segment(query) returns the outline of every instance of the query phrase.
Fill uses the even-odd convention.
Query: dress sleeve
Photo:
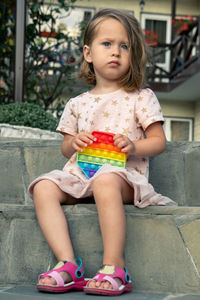
[[[57,125],[56,131],[57,131],[61,133],[66,133],[72,135],[77,135],[78,123],[77,119],[78,120],[77,116],[78,114],[77,112],[76,101],[73,101],[73,99],[70,99],[67,103],[61,116],[58,126]]]
[[[160,105],[156,96],[151,89],[143,89],[145,90],[141,90],[137,97],[135,110],[137,127],[142,127],[144,131],[150,125],[154,123],[159,121],[163,123],[165,121],[164,120]]]

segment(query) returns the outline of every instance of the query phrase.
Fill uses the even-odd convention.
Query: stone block
[[[162,292],[171,291],[179,293],[186,289],[189,292],[199,292],[199,279],[196,273],[189,257],[186,249],[172,216],[166,216],[150,215],[133,217],[128,215],[128,224],[126,251],[126,260],[135,281],[135,286],[137,290],[141,290],[162,291]]]
[[[1,203],[24,203],[24,184],[23,175],[24,171],[23,166],[24,166],[22,157],[21,152],[19,148],[15,146],[16,147],[9,148],[1,147],[0,150],[0,199]]]
[[[197,219],[180,226],[180,231],[182,235],[183,240],[188,251],[188,255],[190,256],[193,261],[194,267],[195,268],[198,275],[200,277],[200,232],[200,220],[198,219]]]
[[[200,147],[199,142],[197,145],[193,144],[185,153],[185,182],[184,180],[185,187],[185,191],[186,195],[187,205],[192,206],[200,206],[200,194],[199,190],[200,178]]]
[[[40,175],[55,169],[62,169],[67,160],[61,153],[61,140],[29,140],[5,139],[1,138],[0,143],[0,161],[1,165],[0,176],[0,198],[3,203],[28,203],[30,199],[27,195],[27,188],[31,181]],[[200,206],[200,194],[198,190],[200,174],[200,169],[197,162],[200,160],[200,142],[194,142],[190,143],[184,142],[173,142],[167,144],[166,150],[162,154],[150,159],[150,182],[158,193],[168,196],[182,206]]]
[[[53,255],[44,238],[40,230],[34,211],[33,206],[14,205],[0,205],[0,253],[0,284],[25,283],[36,283],[38,274],[48,269],[50,259]]]
[[[7,272],[7,267],[9,259],[7,251],[7,246],[8,238],[10,231],[10,220],[7,220],[3,215],[3,213],[0,209],[0,283],[4,283],[9,282],[9,280]]]
[[[135,291],[144,290],[142,291],[181,293],[196,293],[200,295],[200,282],[199,269],[200,257],[199,240],[200,224],[199,220],[200,208],[174,207],[150,207],[143,209],[138,209],[131,205],[125,205],[125,209],[127,217],[127,232],[125,254],[126,267],[133,276],[134,286]],[[13,205],[0,205],[0,224],[1,228],[0,235],[0,284],[26,284],[35,284],[38,275],[54,265],[56,260],[53,254],[47,245],[40,231],[35,215],[34,210],[32,206]],[[93,276],[102,263],[103,251],[101,236],[96,208],[94,204],[80,204],[72,206],[63,206],[64,212],[69,224],[70,233],[75,252],[76,257],[81,257],[86,267],[86,276],[89,277]]]
[[[25,283],[32,282],[36,282],[39,274],[48,268],[49,255],[51,256],[50,250],[42,235],[38,226],[35,219],[16,219],[12,222],[10,230],[11,230],[9,239],[8,244],[8,250],[9,262],[7,268],[7,275],[10,282]]]
[[[61,134],[59,134],[59,133],[46,130],[38,129],[40,128],[35,128],[24,126],[13,125],[1,123],[0,126],[0,137],[9,138],[31,139],[56,140],[61,140],[62,138]]]
[[[166,149],[162,154],[157,156],[150,159],[150,182],[154,187],[157,192],[169,197],[180,205],[196,206],[200,206],[200,193],[198,192],[199,188],[200,169],[198,163],[200,159],[200,143],[198,142],[189,143],[183,142],[171,142],[173,143],[168,143]]]
[[[61,150],[61,143],[59,142],[50,146],[49,145],[49,144],[44,142],[43,141],[42,146],[37,144],[32,147],[30,146],[25,146],[24,151],[24,156],[28,175],[29,181],[29,183],[34,179],[40,175],[51,171],[55,169],[62,169],[67,161],[67,159],[62,155]]]

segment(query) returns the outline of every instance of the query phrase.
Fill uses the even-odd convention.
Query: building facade
[[[184,69],[179,76],[185,77],[184,80],[179,80],[179,84],[176,84],[176,88],[169,88],[169,80],[165,83],[168,85],[168,90],[163,90],[164,81],[161,85],[157,84],[156,87],[149,82],[150,85],[156,94],[160,102],[164,116],[166,121],[164,125],[165,130],[168,140],[173,141],[181,140],[198,141],[200,140],[200,72],[199,58],[194,63],[196,67],[196,71],[187,75]],[[97,11],[103,8],[116,8],[124,10],[134,14],[136,18],[141,22],[142,29],[154,31],[155,33],[159,33],[159,42],[169,44],[177,37],[172,35],[172,14],[175,13],[175,19],[186,19],[191,18],[194,20],[198,20],[200,13],[200,1],[196,0],[186,1],[188,0],[177,0],[175,4],[174,1],[156,0],[148,0],[144,1],[134,0],[126,0],[122,1],[118,0],[100,1],[80,0],[75,2],[75,5],[83,10],[86,16],[94,14]],[[167,71],[169,71],[170,57],[170,51],[166,51],[158,61],[159,65]],[[198,30],[198,39],[195,40],[196,46],[193,50],[194,55],[199,55],[200,52],[199,39],[200,34]],[[158,49],[153,48],[154,52]]]

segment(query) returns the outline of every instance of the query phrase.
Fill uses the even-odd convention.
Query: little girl
[[[105,9],[98,12],[88,24],[85,34],[83,53],[83,62],[81,68],[81,76],[86,78],[87,82],[94,85],[93,89],[70,100],[66,105],[57,129],[64,136],[61,148],[63,155],[69,159],[63,170],[56,170],[40,176],[31,183],[29,191],[33,197],[37,216],[40,226],[45,238],[59,262],[53,270],[40,275],[37,287],[40,291],[61,292],[84,289],[86,293],[110,295],[118,295],[122,293],[131,291],[131,277],[126,268],[123,255],[126,235],[126,221],[123,203],[133,204],[139,208],[143,208],[149,205],[177,205],[168,198],[156,193],[153,188],[148,182],[148,157],[159,154],[165,149],[166,141],[162,127],[163,119],[160,106],[154,93],[148,88],[143,89],[147,54],[144,37],[137,21],[132,15],[113,9]],[[67,223],[60,205],[69,203],[69,197],[82,198],[93,195],[96,203],[104,248],[103,265],[94,278],[86,282],[84,278],[84,271],[81,259],[75,259]],[[88,179],[76,163],[77,151],[81,152],[83,148],[95,142],[95,137],[91,134],[93,130],[114,133],[114,144],[123,152],[127,154],[127,163],[125,169],[105,164],[98,170],[92,178]]]

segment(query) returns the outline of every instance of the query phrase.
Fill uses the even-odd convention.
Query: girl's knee
[[[107,194],[113,194],[117,195],[116,192],[121,197],[124,203],[132,203],[132,202],[134,198],[134,191],[132,187],[120,176],[114,173],[106,173],[99,175],[94,181],[92,186],[93,190],[94,196],[98,196],[102,194],[102,193]],[[110,201],[115,199],[111,197]]]
[[[118,187],[120,190],[120,180],[119,176],[113,173],[105,173],[100,175],[94,180],[93,185],[93,192],[95,188],[96,189],[99,189],[112,188],[110,187],[114,188],[115,186],[116,190]]]
[[[33,192],[35,192],[39,190],[45,188],[43,187],[49,184],[49,180],[44,180],[46,179],[42,180],[41,180],[36,183],[33,188]]]
[[[46,179],[44,179],[40,181],[35,184],[33,188],[33,197],[35,200],[35,197],[40,196],[40,195],[48,192],[50,188],[51,190],[52,188],[55,184],[51,181]]]
[[[68,203],[70,200],[72,203],[72,197],[71,197],[61,190],[59,186],[55,183],[53,181],[46,179],[40,180],[42,181],[37,182],[33,188],[33,196],[34,202],[37,201],[46,202],[50,202],[55,201],[61,203],[59,204]]]

